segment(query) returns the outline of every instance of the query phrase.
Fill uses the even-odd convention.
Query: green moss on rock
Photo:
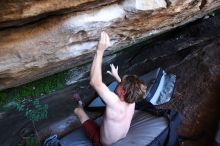
[[[69,71],[64,71],[41,79],[28,83],[27,84],[12,88],[0,91],[0,109],[2,109],[6,105],[11,102],[16,101],[20,102],[31,97],[37,97],[48,94],[57,90],[64,88],[66,84],[65,84],[67,76],[67,72]]]

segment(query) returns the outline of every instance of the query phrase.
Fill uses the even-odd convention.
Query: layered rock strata
[[[197,19],[218,8],[220,5],[220,0],[184,0],[168,1],[159,0],[156,4],[153,0],[146,3],[140,0],[133,1],[132,5],[130,0],[101,2],[93,1],[67,1],[63,2],[57,1],[50,2],[48,1],[41,2],[31,1],[26,2],[22,1],[8,1],[1,5],[2,9],[0,24],[1,28],[0,33],[0,90],[16,86],[51,75],[55,73],[87,63],[92,61],[94,50],[99,38],[100,32],[104,30],[111,36],[111,46],[105,54],[108,55],[123,49],[143,39],[147,39],[154,36]],[[16,28],[16,23],[23,25],[28,18],[28,23]],[[40,19],[43,14],[51,17]],[[63,15],[54,15],[56,12]],[[39,22],[34,18],[40,18]]]

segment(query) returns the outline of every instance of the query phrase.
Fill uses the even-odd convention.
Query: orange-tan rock
[[[56,11],[68,7],[77,7],[77,10],[60,15],[54,15],[45,18],[38,21],[30,20],[28,24],[18,27],[5,28],[0,30],[0,89],[3,89],[16,86],[53,74],[82,64],[91,61],[101,31],[106,31],[111,36],[111,46],[107,52],[108,53],[122,49],[143,39],[149,38],[202,17],[206,14],[220,7],[220,0],[205,1],[201,0],[182,0],[170,1],[170,3],[166,3],[162,1],[158,5],[154,4],[152,8],[148,7],[148,3],[142,5],[140,9],[138,2],[144,2],[136,0],[136,5],[130,5],[129,0],[119,1],[121,2],[112,1],[108,3],[92,3],[83,1],[76,1],[71,4],[66,1],[69,5],[60,4],[63,2],[53,2],[56,8],[52,9],[48,8],[50,4],[39,2],[34,2],[36,7],[32,6],[27,10],[28,7],[15,9],[18,7],[15,2],[6,2],[5,6],[9,5],[13,3],[15,7],[13,15],[9,15],[1,16],[0,23],[9,20],[14,22],[20,19],[32,18],[39,15],[53,11],[53,14],[56,14]],[[23,13],[22,16],[14,17],[21,9]],[[38,5],[45,5],[38,11]],[[22,3],[26,6],[29,3]],[[1,8],[0,12],[5,10]]]

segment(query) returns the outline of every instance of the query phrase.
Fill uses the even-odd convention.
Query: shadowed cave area
[[[157,106],[157,108],[167,109],[168,108],[174,108],[182,114],[183,118],[182,122],[178,130],[178,135],[189,138],[180,142],[180,146],[208,146],[215,145],[215,138],[220,118],[220,110],[219,106],[220,102],[220,11],[217,10],[212,13],[216,15],[209,14],[202,18],[153,37],[147,39],[143,38],[125,48],[114,51],[106,50],[103,61],[103,79],[106,84],[112,83],[113,79],[106,72],[109,68],[109,64],[112,63],[119,66],[119,75],[131,74],[142,75],[158,67],[162,67],[165,71],[176,75],[176,80],[175,87],[172,98],[168,103]],[[73,106],[71,96],[77,92],[82,96],[83,102],[87,103],[97,95],[89,84],[89,71],[91,64],[91,59],[94,54],[90,52],[89,56],[81,56],[75,61],[90,60],[48,77],[46,77],[30,83],[2,90],[0,95],[12,95],[16,94],[25,88],[36,86],[50,82],[55,85],[54,78],[56,78],[57,85],[53,87],[48,86],[48,92],[45,91],[45,85],[43,90],[35,94],[39,99],[41,103],[48,106],[47,117],[48,118],[34,122],[41,142],[47,137],[52,134],[57,134],[59,138],[66,136],[79,126],[79,122],[73,113]],[[25,137],[33,135],[34,131],[32,123],[24,114],[15,108],[7,106],[2,106],[0,113],[0,145],[6,146],[25,145]],[[88,113],[92,117],[96,117],[99,113]],[[7,105],[13,102],[3,102]],[[4,29],[14,29],[9,27]]]

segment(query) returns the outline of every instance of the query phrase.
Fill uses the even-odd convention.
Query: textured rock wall
[[[154,38],[149,41],[145,41],[131,46],[124,51],[116,52],[117,56],[109,61],[119,66],[119,75],[132,74],[142,75],[151,70],[160,66],[168,72],[177,74],[177,81],[173,98],[166,106],[175,108],[183,114],[183,122],[179,130],[179,135],[196,137],[199,139],[191,141],[186,141],[182,144],[183,146],[196,145],[202,146],[211,145],[210,142],[212,142],[215,128],[220,113],[219,106],[219,94],[214,91],[211,91],[215,88],[219,91],[215,85],[219,80],[215,79],[220,75],[220,30],[220,14],[216,14],[213,18],[211,15],[209,19],[201,19],[185,26],[166,33],[164,35]],[[79,122],[73,114],[72,93],[79,92],[85,103],[95,96],[95,90],[89,85],[88,74],[81,75],[81,80],[61,90],[42,97],[41,101],[49,105],[48,114],[48,119],[36,123],[36,126],[42,139],[42,140],[51,134],[58,134],[59,138],[71,132],[74,128],[78,126]],[[25,141],[22,136],[31,134],[33,128],[31,124],[31,121],[24,117],[22,113],[14,110],[13,108],[9,110],[0,112],[0,131],[4,131],[0,135],[0,145],[7,146],[15,146]],[[105,74],[106,70],[109,69],[109,62],[108,57],[113,55],[109,55],[104,58],[105,63],[103,65],[103,74],[106,84],[113,80],[109,75]],[[81,71],[85,73],[87,68],[86,67]],[[197,137],[202,134],[204,137]],[[210,94],[214,92],[215,96]]]
[[[3,89],[16,86],[71,68],[90,62],[101,31],[104,30],[109,33],[111,40],[111,46],[105,54],[110,54],[138,42],[141,39],[151,37],[197,19],[214,10],[220,6],[220,0],[189,0],[163,1],[161,0],[156,3],[152,1],[150,8],[148,3],[144,3],[141,0],[131,1],[136,3],[132,4],[127,0],[122,1],[110,1],[106,2],[86,1],[63,1],[65,2],[55,1],[51,2],[47,1],[35,2],[37,1],[8,1],[1,5],[3,13],[1,13],[1,20],[2,28],[0,32],[0,89]],[[24,24],[28,18],[29,23],[19,27],[16,27],[17,24]],[[43,14],[51,16],[41,19]],[[57,13],[65,13],[61,15],[52,15]],[[38,22],[35,18],[40,19]],[[7,21],[11,23],[6,24]]]
[[[95,0],[52,0],[54,1],[48,0],[37,0],[39,1],[33,0],[2,0],[0,3],[0,7],[1,11],[0,16],[0,28],[4,28],[10,26],[17,26],[37,20],[53,14],[59,14],[83,10],[89,9],[108,4],[110,4],[118,0],[99,1]]]

